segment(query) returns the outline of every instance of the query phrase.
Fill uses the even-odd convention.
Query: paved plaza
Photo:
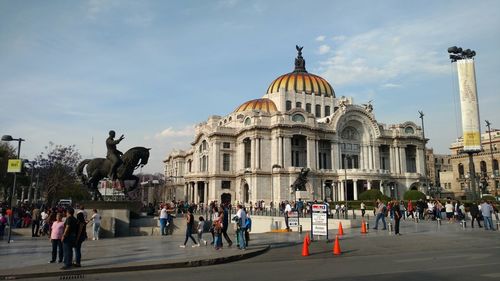
[[[248,251],[240,251],[235,246],[218,251],[209,246],[196,248],[190,247],[190,241],[185,249],[179,247],[184,238],[181,233],[170,236],[143,236],[84,241],[83,250],[82,268],[65,271],[60,271],[61,264],[48,264],[51,249],[48,239],[22,236],[14,236],[14,241],[9,244],[4,241],[0,244],[0,279],[23,278],[49,278],[64,276],[85,276],[89,278],[110,274],[109,280],[113,280],[113,274],[123,275],[134,274],[138,271],[154,274],[166,269],[175,271],[179,268],[194,267],[235,262],[239,260],[248,259],[247,263],[255,260],[261,262],[283,262],[298,261],[310,262],[334,259],[336,263],[343,259],[356,261],[374,257],[388,258],[392,256],[404,254],[405,258],[399,260],[400,265],[410,264],[417,269],[426,269],[420,267],[421,261],[436,259],[436,266],[450,266],[450,262],[467,261],[478,261],[500,254],[500,232],[468,227],[464,229],[457,223],[448,224],[444,221],[440,227],[435,221],[422,221],[418,223],[403,220],[401,228],[402,236],[395,236],[387,231],[369,229],[369,234],[361,234],[359,228],[345,229],[345,234],[340,241],[342,256],[333,256],[332,252],[333,242],[317,241],[310,245],[310,257],[302,257],[301,252],[304,233],[270,233],[253,235]],[[453,253],[449,259],[439,259],[451,251]],[[330,231],[331,238],[335,236],[336,231]],[[499,262],[498,258],[489,261]],[[419,257],[423,252],[425,257]],[[369,224],[373,227],[374,221]]]

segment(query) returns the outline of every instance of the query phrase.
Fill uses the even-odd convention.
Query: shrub
[[[404,200],[411,200],[415,201],[421,199],[425,200],[426,199],[426,195],[423,193],[419,191],[415,190],[409,190],[404,193]]]
[[[380,199],[384,201],[390,200],[390,197],[384,195],[380,190],[376,189],[372,189],[362,192],[359,196],[359,200],[364,201],[375,201],[376,199]]]
[[[483,199],[488,201],[492,201],[492,202],[496,201],[495,197],[491,195],[485,195],[480,199]]]

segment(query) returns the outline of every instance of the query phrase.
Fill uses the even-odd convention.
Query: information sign
[[[327,219],[328,211],[328,205],[326,204],[313,204],[311,207],[312,212],[311,215],[311,236],[314,237],[314,235],[321,236],[326,236],[327,240],[328,238],[328,217]]]

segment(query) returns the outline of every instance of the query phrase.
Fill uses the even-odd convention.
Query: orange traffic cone
[[[339,222],[338,233],[337,235],[342,236],[344,235],[343,228],[342,229],[342,224],[343,223]]]
[[[304,241],[307,242],[307,245],[310,245],[311,241],[310,238],[309,233],[306,233],[306,235]]]
[[[363,218],[361,228],[361,234],[367,234],[366,224]]]
[[[309,249],[308,249],[310,241],[309,242],[309,237],[307,234],[306,237],[304,237],[302,253],[302,256],[309,256]]]
[[[334,247],[333,251],[334,255],[340,255],[341,253],[341,251],[339,243],[338,235],[337,235],[334,243]]]

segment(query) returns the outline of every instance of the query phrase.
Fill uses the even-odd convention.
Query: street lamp
[[[495,181],[495,176],[494,164],[493,149],[491,135],[491,122],[485,119],[486,125],[488,127],[489,141],[490,150],[492,173],[492,177],[494,180]],[[495,200],[497,197],[497,186],[495,182],[494,181],[494,192]]]
[[[14,178],[13,185],[11,190],[10,199],[11,217],[9,222],[10,222],[8,237],[8,243],[10,243],[11,237],[11,233],[13,221],[13,208],[14,204],[13,202],[16,183],[16,173],[14,173]],[[3,141],[8,141],[6,142],[14,141],[18,141],[17,159],[20,159],[20,156],[21,142],[26,140],[21,138],[15,139],[10,135],[3,135],[1,139]]]
[[[424,117],[424,114],[422,110],[418,111],[419,115],[420,120],[421,118],[422,134],[424,142],[424,175],[425,179],[426,189],[428,189],[429,185],[428,181],[427,162],[426,144],[427,140],[425,137]]]

